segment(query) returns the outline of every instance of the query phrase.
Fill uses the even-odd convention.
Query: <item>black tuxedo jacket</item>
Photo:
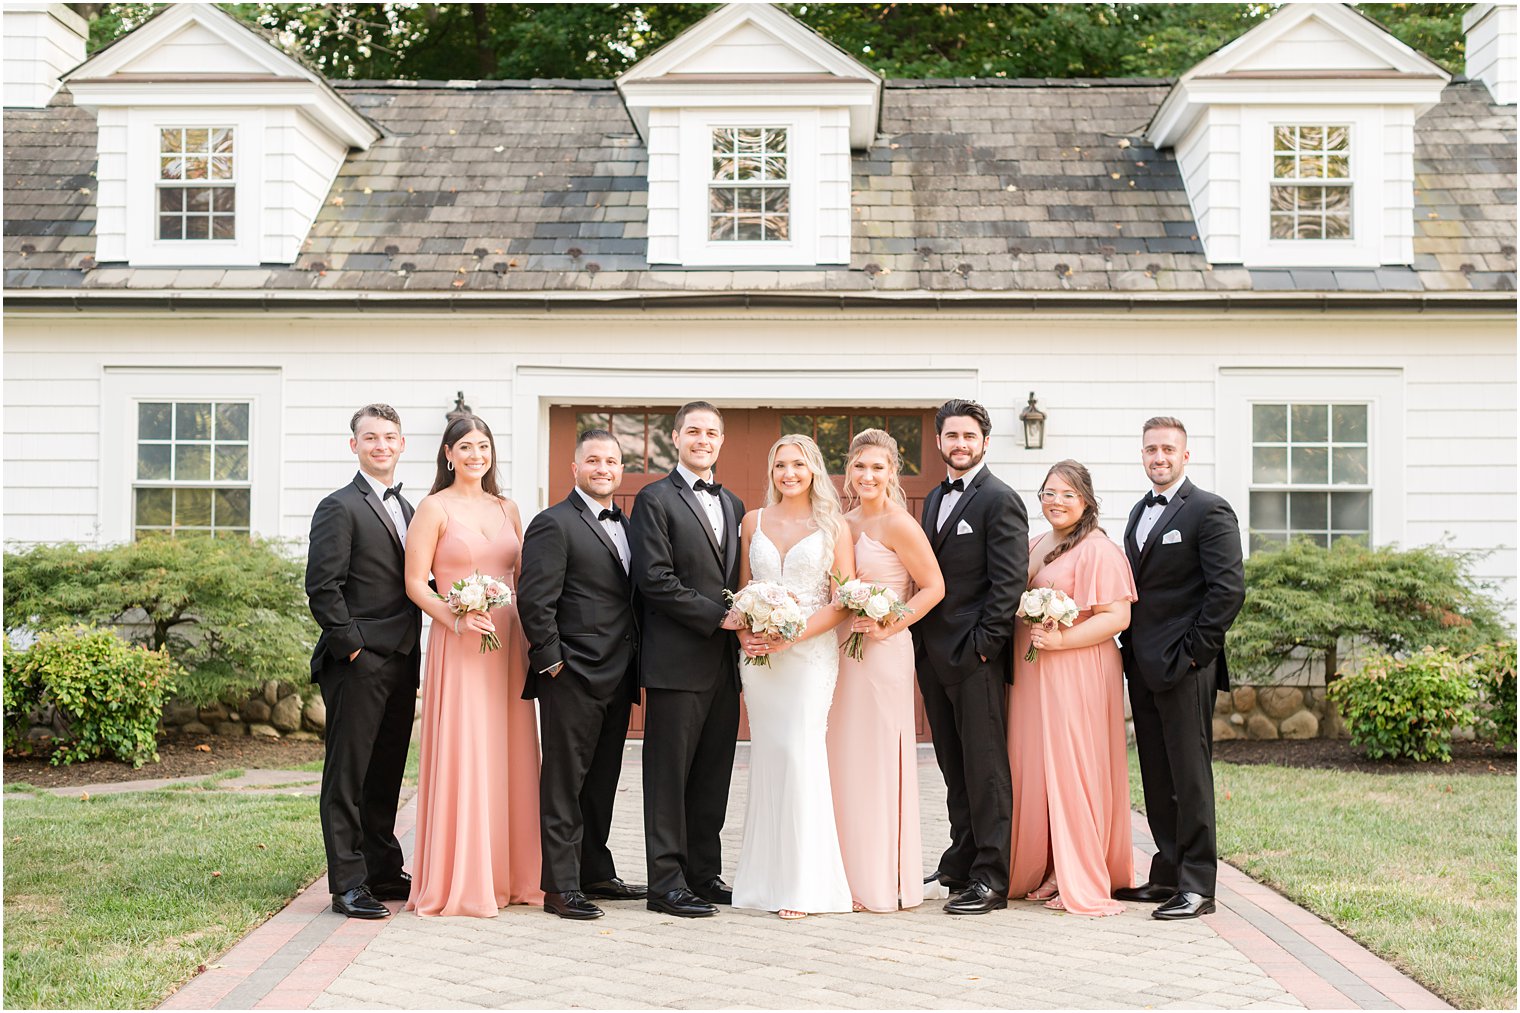
[[[1156,693],[1169,689],[1194,665],[1201,669],[1216,661],[1216,688],[1229,689],[1227,662],[1224,651],[1225,634],[1242,606],[1245,593],[1241,539],[1236,515],[1224,498],[1201,489],[1185,478],[1148,535],[1143,551],[1136,544],[1135,531],[1144,507],[1143,499],[1131,509],[1123,541],[1134,575],[1138,599],[1132,606],[1131,624],[1120,636],[1125,673]]]
[[[725,523],[725,539],[720,547],[696,494],[676,471],[640,490],[630,517],[632,573],[641,598],[640,680],[646,688],[697,691],[709,689],[725,677],[738,685],[737,637],[720,626],[729,608],[723,591],[736,591],[739,575],[739,523],[745,511],[742,501],[726,488],[719,492]]]
[[[984,467],[965,489],[942,529],[936,525],[944,488],[937,486],[925,500],[921,521],[941,568],[947,586],[944,599],[911,628],[920,672],[929,667],[943,683],[955,685],[975,672],[983,655],[1008,682],[1012,677],[1012,634],[1016,610],[1027,580],[1028,516],[1020,496]]]
[[[322,499],[312,518],[305,584],[311,610],[322,631],[310,665],[313,681],[376,669],[388,655],[415,653],[419,640],[422,613],[407,596],[404,583],[404,553],[400,537],[380,499],[361,472],[352,482]],[[409,523],[414,509],[404,498],[399,500],[404,519]],[[361,647],[365,650],[351,664],[347,658]]]
[[[567,499],[539,513],[530,524],[524,538],[518,588],[518,612],[529,646],[525,699],[536,699],[543,670],[563,661],[565,669],[555,679],[579,679],[599,698],[607,698],[620,689],[637,701],[637,631],[633,583],[622,565],[616,546],[583,497],[573,489]]]

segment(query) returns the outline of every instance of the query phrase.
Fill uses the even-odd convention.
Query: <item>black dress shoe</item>
[[[956,879],[937,870],[925,879],[923,884],[928,885],[937,883],[944,886],[950,894],[954,895],[965,891],[969,885],[969,881]]]
[[[557,915],[562,918],[577,920],[588,920],[602,917],[604,913],[599,907],[589,901],[584,894],[578,891],[568,891],[561,893],[545,892],[544,911]]]
[[[684,887],[656,896],[649,896],[646,907],[650,910],[675,916],[690,918],[709,917],[717,914],[717,908]]]
[[[964,891],[952,898],[943,907],[948,914],[967,915],[981,914],[1007,908],[1007,897],[996,893],[985,884],[973,880]]]
[[[695,887],[692,892],[702,899],[712,904],[723,905],[731,905],[732,899],[732,890],[724,883],[720,877],[713,878]]]
[[[581,892],[588,898],[600,900],[630,900],[645,899],[649,893],[645,886],[627,884],[616,876],[608,880],[584,886]]]
[[[366,884],[366,888],[372,897],[380,901],[391,900],[405,901],[409,899],[412,882],[411,876],[402,871],[395,879],[388,881]]]
[[[1175,895],[1152,912],[1152,917],[1161,920],[1178,920],[1192,918],[1205,914],[1213,913],[1216,909],[1215,898],[1189,892],[1182,892]]]
[[[1177,895],[1176,887],[1168,887],[1149,882],[1139,885],[1141,886],[1121,888],[1114,890],[1112,896],[1116,900],[1145,903],[1159,903],[1168,900]]]
[[[390,914],[390,910],[373,897],[363,885],[332,896],[332,910],[351,918],[374,919],[387,918]]]

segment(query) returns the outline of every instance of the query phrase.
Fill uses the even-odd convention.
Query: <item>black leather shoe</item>
[[[1144,903],[1161,903],[1177,895],[1176,887],[1168,887],[1149,882],[1134,887],[1120,888],[1113,891],[1112,897],[1116,900]]]
[[[1213,913],[1216,909],[1215,898],[1189,892],[1183,892],[1175,895],[1152,912],[1152,917],[1161,920],[1177,920],[1194,918],[1204,914]]]
[[[954,895],[965,891],[969,885],[969,881],[952,878],[937,870],[925,879],[923,884],[928,885],[937,883],[944,886],[950,894]]]
[[[373,897],[363,885],[332,896],[332,910],[351,918],[378,919],[389,917],[390,910]]]
[[[395,879],[376,883],[366,884],[366,888],[372,897],[381,901],[391,900],[404,901],[409,899],[412,882],[411,876],[402,871]]]
[[[615,876],[608,880],[585,886],[581,891],[587,898],[612,901],[646,899],[648,892],[645,886],[628,884]]]
[[[723,905],[730,905],[732,901],[732,890],[724,883],[720,877],[713,878],[695,887],[692,892],[702,899],[712,904]]]
[[[603,917],[604,911],[589,901],[584,894],[578,891],[567,891],[562,893],[546,892],[544,903],[545,911],[566,919],[587,920]]]
[[[1007,898],[996,893],[988,886],[978,881],[972,881],[964,891],[952,898],[943,907],[947,913],[959,915],[970,915],[981,914],[1007,908]]]
[[[676,916],[690,918],[709,917],[717,914],[717,908],[686,888],[680,888],[661,895],[649,897],[646,905],[649,910]]]

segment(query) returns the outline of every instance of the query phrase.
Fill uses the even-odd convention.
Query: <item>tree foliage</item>
[[[782,7],[884,77],[1174,77],[1271,15],[1277,4],[1144,3],[793,3]],[[333,78],[439,80],[457,79],[606,78],[616,76],[711,12],[717,5],[695,3],[477,4],[455,3],[239,3],[221,5],[245,21],[270,31],[285,48]],[[1464,61],[1461,14],[1469,5],[1453,3],[1360,4],[1358,8],[1404,42],[1456,73]],[[98,49],[144,21],[158,5],[142,3],[72,4],[91,19],[91,50]]]

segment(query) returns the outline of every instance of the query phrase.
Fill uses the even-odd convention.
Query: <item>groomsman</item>
[[[733,633],[721,627],[728,610],[723,591],[736,589],[739,572],[739,523],[745,508],[737,496],[714,481],[713,470],[723,443],[723,420],[716,406],[699,401],[684,405],[676,415],[673,436],[679,459],[677,470],[640,490],[631,517],[634,580],[641,597],[641,681],[646,691],[643,778],[650,909],[684,918],[716,915],[716,904],[731,903],[731,889],[722,881],[720,835],[726,813],[739,716],[738,641]]]
[[[350,449],[358,458],[359,472],[351,483],[323,498],[312,518],[305,584],[310,608],[321,630],[311,665],[312,679],[319,684],[326,709],[325,761],[320,796],[320,810],[333,910],[353,918],[386,918],[390,913],[381,900],[407,900],[411,887],[394,827],[413,719],[419,675],[420,610],[406,596],[403,579],[406,530],[414,510],[394,481],[395,466],[405,447],[398,414],[390,405],[371,403],[352,416]]]
[[[946,579],[946,595],[938,606],[912,627],[918,678],[940,768],[945,779],[952,841],[928,882],[938,880],[955,894],[944,907],[950,914],[980,914],[1005,907],[1009,882],[1012,792],[1006,733],[1006,685],[1011,679],[1013,622],[1028,576],[1028,518],[1022,499],[986,467],[983,459],[990,444],[991,424],[985,408],[972,400],[948,400],[936,415],[937,443],[949,477],[926,499],[921,520]]]
[[[631,706],[638,698],[637,639],[627,520],[612,500],[624,477],[617,438],[602,428],[579,433],[572,470],[575,487],[566,499],[536,515],[525,534],[519,583],[519,616],[529,644],[529,671],[523,697],[538,700],[542,758],[540,791],[542,874],[545,910],[568,919],[593,919],[604,913],[591,899],[616,900],[644,899],[646,890],[619,880],[607,845]]]
[[[1212,715],[1217,692],[1230,688],[1224,646],[1226,632],[1243,605],[1245,590],[1240,533],[1236,515],[1225,499],[1197,487],[1183,475],[1189,456],[1185,426],[1175,417],[1155,417],[1143,426],[1142,461],[1153,488],[1130,512],[1124,539],[1138,594],[1129,628],[1121,634],[1121,647],[1131,704],[1148,821],[1157,848],[1146,884],[1114,891],[1116,899],[1161,903],[1152,916],[1164,920],[1191,918],[1214,911],[1217,867],[1214,788],[1212,776]]]

